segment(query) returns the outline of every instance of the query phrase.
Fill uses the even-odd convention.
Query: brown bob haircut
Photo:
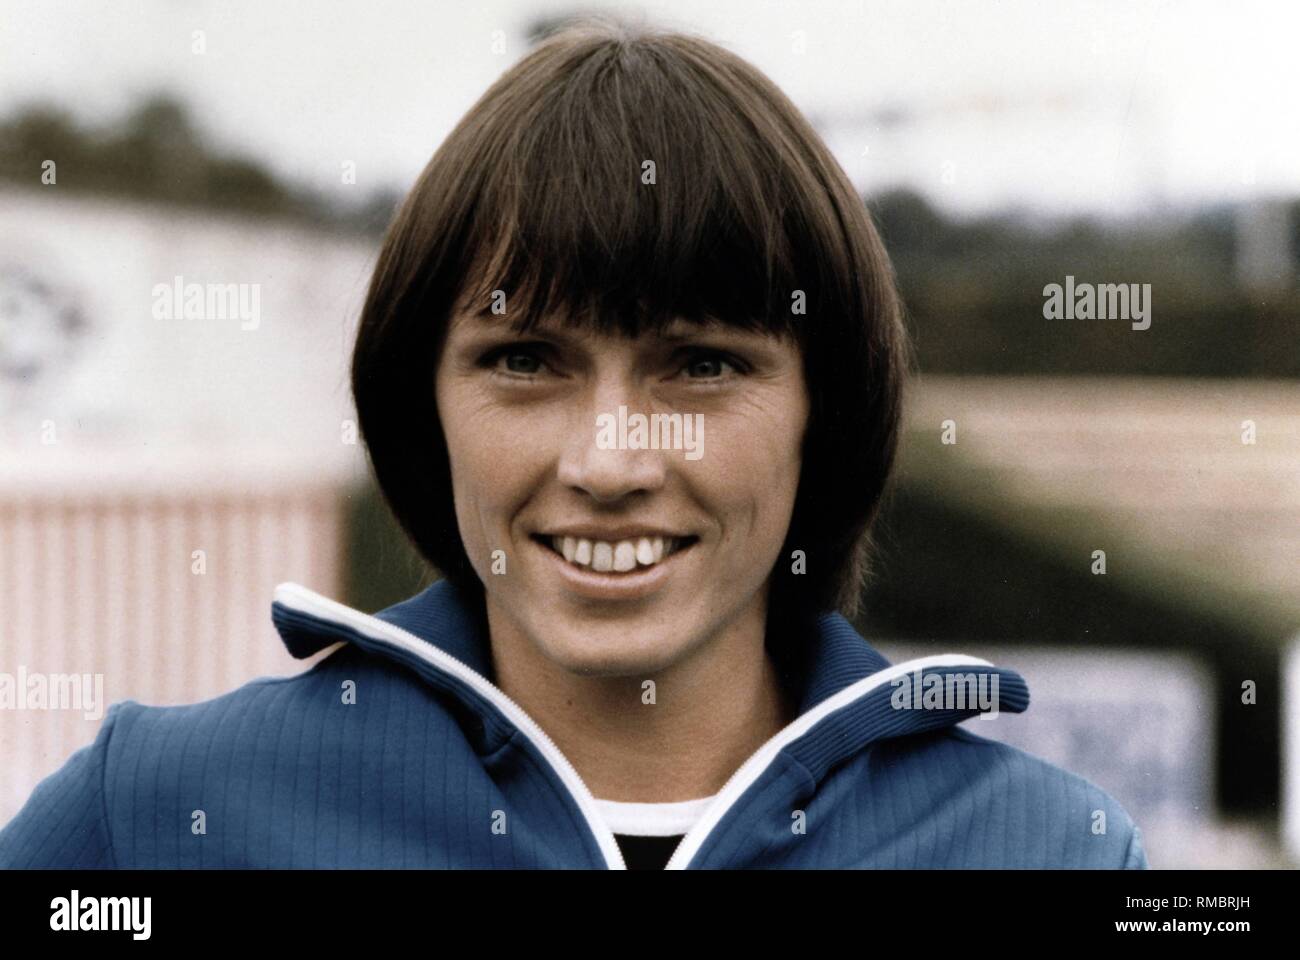
[[[455,514],[448,456],[436,409],[434,376],[450,319],[466,303],[481,309],[493,289],[506,290],[517,330],[524,332],[548,315],[565,324],[631,337],[672,321],[719,322],[794,340],[801,351],[811,407],[790,530],[770,583],[769,620],[792,625],[833,609],[855,618],[874,549],[871,533],[895,461],[903,386],[913,362],[890,262],[861,198],[810,124],[769,78],[734,54],[697,36],[595,16],[549,35],[487,90],[434,154],[386,232],[363,309],[352,362],[352,385],[360,426],[385,501],[422,556],[467,596],[481,604],[483,587],[465,553]],[[805,552],[806,574],[792,572],[793,550]],[[654,161],[654,183],[643,182],[646,160]],[[800,290],[807,310],[795,312]]]

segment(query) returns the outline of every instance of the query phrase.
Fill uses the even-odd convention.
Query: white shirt
[[[717,796],[676,802],[646,803],[623,802],[595,799],[597,807],[613,834],[636,836],[675,836],[687,833]]]

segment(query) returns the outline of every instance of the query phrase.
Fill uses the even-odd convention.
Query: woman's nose
[[[607,401],[584,404],[582,413],[572,419],[558,468],[558,479],[570,488],[581,490],[600,502],[614,502],[634,492],[658,490],[663,486],[667,468],[666,457],[671,451],[641,448],[634,430],[629,429],[629,419],[638,413],[648,417],[650,412],[627,402]]]

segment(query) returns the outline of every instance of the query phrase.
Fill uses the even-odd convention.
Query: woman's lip
[[[530,542],[552,562],[568,588],[577,595],[592,599],[628,600],[644,597],[659,589],[676,568],[681,558],[693,549],[694,543],[685,546],[653,565],[626,572],[599,572],[570,563],[548,547],[529,537]]]

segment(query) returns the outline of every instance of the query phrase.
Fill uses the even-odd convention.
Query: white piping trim
[[[829,715],[897,677],[933,666],[994,666],[983,659],[957,654],[945,654],[922,657],[891,666],[861,679],[828,698],[795,720],[772,737],[744,762],[716,796],[715,801],[679,844],[664,868],[670,870],[683,870],[699,850],[713,829],[750,786],[759,779],[782,749]]]
[[[619,835],[665,837],[684,835],[699,819],[716,797],[711,796],[687,801],[642,803],[596,799],[596,804],[612,833]]]
[[[373,639],[387,642],[420,658],[469,686],[499,709],[534,745],[554,769],[571,794],[596,839],[609,869],[626,869],[625,861],[614,837],[597,808],[595,799],[572,765],[535,721],[505,693],[473,669],[434,645],[395,625],[356,610],[295,583],[285,582],[275,588],[274,599],[289,608],[348,626]]]

